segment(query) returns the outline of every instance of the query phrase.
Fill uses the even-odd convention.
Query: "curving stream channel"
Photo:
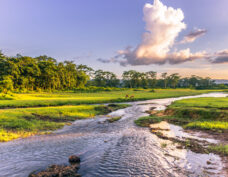
[[[81,164],[79,172],[82,176],[91,177],[99,176],[104,177],[114,176],[117,177],[125,177],[132,176],[137,177],[157,176],[155,177],[178,176],[182,177],[187,176],[222,176],[222,172],[223,163],[219,156],[212,154],[197,154],[189,150],[181,149],[177,149],[171,144],[166,148],[161,148],[161,140],[155,135],[151,133],[148,128],[137,127],[133,121],[142,116],[146,116],[145,111],[150,109],[150,107],[156,107],[157,110],[162,110],[174,101],[186,98],[205,97],[224,97],[228,94],[218,93],[203,94],[203,95],[174,98],[160,99],[129,103],[133,106],[113,112],[107,116],[101,116],[91,119],[75,121],[71,126],[65,126],[64,128],[49,135],[36,136],[24,139],[17,140],[6,143],[0,143],[0,177],[25,177],[33,171],[45,168],[51,164],[60,164],[67,163],[68,157],[73,154],[79,155],[81,159]],[[119,121],[112,123],[105,121],[110,116],[123,116]],[[173,133],[182,134],[182,130],[179,126],[170,125],[174,131]],[[210,160],[210,164],[206,163]]]

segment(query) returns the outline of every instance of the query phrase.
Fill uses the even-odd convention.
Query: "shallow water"
[[[171,144],[166,148],[161,147],[162,140],[150,132],[148,128],[143,128],[135,126],[134,121],[139,117],[148,115],[144,112],[152,107],[156,107],[156,110],[161,110],[174,101],[186,98],[203,97],[223,97],[228,95],[221,93],[211,93],[197,96],[191,96],[185,97],[150,100],[131,103],[132,106],[112,113],[107,116],[100,116],[94,119],[80,120],[75,122],[70,126],[66,126],[62,129],[50,135],[35,136],[29,138],[16,140],[6,143],[0,143],[0,177],[23,177],[36,170],[42,169],[51,164],[60,164],[67,163],[68,157],[73,154],[79,155],[81,159],[81,166],[79,172],[82,176],[92,177],[97,176],[107,177],[112,176],[126,177],[131,176],[137,177],[157,176],[155,177],[175,176],[179,177],[190,176],[222,176],[221,172],[223,165],[219,156],[212,154],[197,154],[187,150],[181,150],[177,149]],[[122,119],[113,123],[109,123],[105,120],[110,116],[122,116]],[[182,134],[181,129],[177,127],[175,130],[177,133]],[[210,165],[206,164],[208,160],[212,163]]]

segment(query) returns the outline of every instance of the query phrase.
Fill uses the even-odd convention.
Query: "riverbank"
[[[47,134],[54,130],[59,129],[75,120],[89,118],[99,115],[109,113],[109,112],[104,112],[104,106],[89,105],[94,104],[118,102],[128,102],[140,100],[175,97],[190,95],[193,95],[210,92],[210,90],[177,89],[158,89],[154,90],[148,89],[125,89],[127,90],[113,91],[106,91],[90,93],[59,92],[53,93],[41,93],[19,94],[14,93],[6,95],[1,94],[0,101],[0,142],[4,142],[19,138],[23,138],[34,135],[41,134]],[[120,105],[115,108],[110,109],[110,111],[125,107],[127,105]]]
[[[193,98],[191,99],[185,99],[176,101],[169,106],[166,110],[162,111],[150,110],[146,112],[151,115],[144,117],[142,117],[134,122],[139,126],[150,127],[154,124],[157,124],[164,121],[181,126],[188,132],[193,134],[199,132],[203,132],[205,138],[207,136],[215,139],[220,141],[219,144],[209,144],[204,150],[206,152],[213,152],[218,154],[222,156],[228,156],[228,98]],[[153,132],[161,138],[165,138],[161,132],[153,128]],[[191,145],[184,147],[195,148],[194,144],[189,141]],[[204,149],[202,147],[198,147],[199,151]],[[178,143],[182,144],[185,142],[180,142]],[[172,141],[178,141],[173,139],[172,139]]]
[[[61,128],[65,125],[70,125],[72,121],[83,119],[92,118],[98,115],[104,115],[116,110],[128,107],[130,105],[124,104],[110,104],[106,106],[104,105],[90,105],[68,106],[51,107],[31,108],[5,109],[0,110],[0,142],[4,142],[19,138],[23,138],[34,135],[38,135],[52,133],[50,132]]]

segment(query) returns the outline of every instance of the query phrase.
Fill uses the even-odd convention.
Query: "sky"
[[[198,75],[204,77],[208,76],[214,79],[228,79],[228,12],[227,10],[228,4],[227,0],[118,0],[31,0],[0,0],[0,48],[5,55],[14,56],[19,53],[23,55],[32,56],[47,55],[55,58],[59,61],[68,60],[73,60],[77,64],[85,64],[95,69],[101,69],[111,71],[120,76],[123,71],[133,69],[142,72],[150,71],[174,73],[177,72],[183,76]]]

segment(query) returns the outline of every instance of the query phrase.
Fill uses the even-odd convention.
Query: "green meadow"
[[[201,94],[210,92],[210,90],[205,90],[183,89],[157,89],[153,90],[149,89],[126,89],[128,90],[116,91],[109,91],[89,93],[71,92],[44,93],[20,94],[11,94],[13,95],[0,96],[0,108],[14,108],[33,107],[56,106],[69,105],[92,104],[102,103],[119,102],[133,101],[142,100],[155,99],[162,98],[177,97],[184,96]],[[126,95],[130,96],[127,99],[126,96]]]
[[[222,132],[228,130],[228,98],[195,98],[191,99],[187,99],[176,101],[169,106],[165,111],[164,116],[160,116],[152,115],[138,119],[136,122],[137,125],[146,126],[152,123],[159,122],[163,120],[167,120],[167,121],[181,125],[187,129],[193,129],[206,130]]]
[[[142,117],[135,121],[136,125],[140,126],[147,127],[151,124],[156,123],[163,121],[167,121],[171,123],[176,124],[181,126],[185,129],[191,129],[203,131],[207,131],[210,134],[215,134],[215,136],[222,135],[217,138],[226,138],[228,135],[228,97],[224,98],[197,98],[180,100],[173,103],[165,110],[163,115],[150,114],[150,116]],[[228,155],[228,145],[225,141],[223,144],[213,145],[209,146],[208,149],[210,152],[214,152],[221,155],[226,156]]]
[[[204,98],[186,99],[177,101],[170,105],[167,111],[167,112],[171,112],[171,114],[179,118],[186,119],[190,120],[191,121],[187,124],[183,126],[186,128],[195,129],[214,130],[212,131],[221,130],[228,130],[228,98],[227,97],[223,98]]]
[[[50,131],[58,129],[71,122],[79,119],[92,118],[97,115],[101,115],[106,114],[117,109],[124,108],[129,105],[124,104],[119,105],[111,105],[107,106],[101,105],[88,105],[68,106],[52,107],[30,108],[4,109],[0,110],[0,142],[7,141],[21,137],[25,137],[36,134],[41,134],[50,132]]]
[[[153,90],[149,89],[125,89],[122,90],[91,92],[64,92],[42,93],[8,93],[7,95],[1,94],[0,97],[0,141],[7,141],[18,138],[30,136],[36,134],[48,133],[51,131],[58,129],[71,122],[79,119],[92,118],[97,115],[106,114],[114,110],[128,106],[124,104],[112,106],[95,105],[97,104],[119,102],[124,102],[142,100],[164,98],[194,95],[211,92],[208,90],[178,89],[157,89]]]

